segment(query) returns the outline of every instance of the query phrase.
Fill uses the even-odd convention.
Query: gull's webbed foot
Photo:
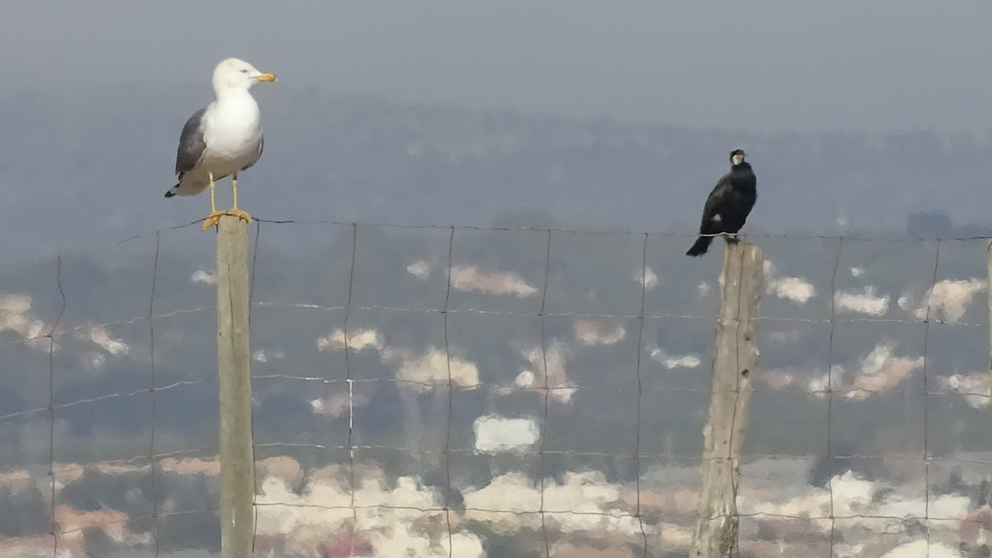
[[[221,211],[213,210],[208,216],[205,220],[202,226],[202,230],[206,230],[211,227],[219,225],[220,217],[226,213]]]
[[[225,215],[237,217],[242,219],[249,223],[252,223],[252,217],[246,211],[236,208],[232,208],[225,211],[214,211],[207,217],[202,226],[203,230],[207,229],[214,226],[218,226],[220,221],[220,217]]]
[[[252,218],[249,213],[243,210],[236,207],[234,207],[224,212],[224,214],[238,217],[244,220],[248,223],[252,223]]]

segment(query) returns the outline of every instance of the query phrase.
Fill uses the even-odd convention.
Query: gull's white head
[[[262,73],[250,64],[239,59],[229,58],[220,63],[215,69],[213,75],[213,85],[215,92],[232,89],[240,89],[247,90],[257,82],[276,82],[276,75],[269,73]]]

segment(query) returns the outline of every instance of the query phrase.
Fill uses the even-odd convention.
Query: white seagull
[[[212,84],[217,100],[193,114],[185,124],[180,137],[175,170],[180,182],[166,192],[165,197],[196,195],[210,186],[211,212],[203,224],[203,230],[218,224],[221,215],[237,216],[251,223],[250,215],[237,207],[237,173],[250,167],[261,157],[263,149],[263,136],[258,105],[248,90],[257,82],[275,82],[277,77],[271,73],[262,73],[247,62],[234,58],[230,58],[220,63],[213,72]],[[232,174],[233,207],[229,211],[219,212],[215,205],[215,181]]]

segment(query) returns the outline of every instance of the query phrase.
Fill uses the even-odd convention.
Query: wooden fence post
[[[248,223],[238,217],[225,215],[220,218],[217,237],[217,263],[218,359],[220,414],[220,454],[221,478],[220,515],[222,558],[247,558],[251,557],[254,526],[253,501],[255,488],[251,418],[250,347],[249,335]]]
[[[744,438],[752,389],[751,380],[758,358],[754,322],[763,285],[763,255],[760,247],[741,243],[726,245],[721,276],[721,307],[716,327],[716,344],[708,418],[704,431],[704,448],[701,467],[702,482],[691,556],[701,558],[720,558],[729,557],[737,538],[739,520],[736,511],[736,500],[739,459]]]

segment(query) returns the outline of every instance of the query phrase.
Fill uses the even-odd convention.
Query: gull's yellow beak
[[[258,76],[257,80],[261,82],[274,82],[278,79],[274,74],[270,73],[263,73]]]

